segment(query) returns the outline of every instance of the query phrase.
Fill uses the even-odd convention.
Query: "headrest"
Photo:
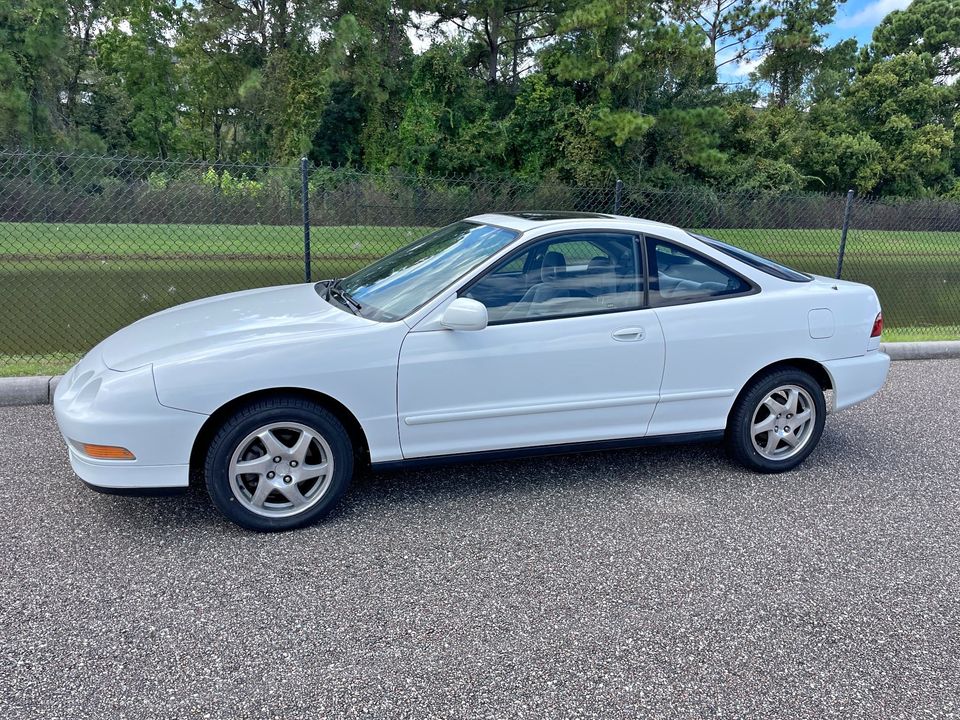
[[[555,251],[549,251],[544,255],[541,267],[541,281],[548,282],[554,280],[562,274],[566,267],[566,262],[565,257],[562,253]]]

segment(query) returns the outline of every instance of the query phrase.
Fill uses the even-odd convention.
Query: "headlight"
[[[106,368],[98,354],[91,353],[62,380],[55,394],[55,406],[75,417],[105,413],[112,417],[127,415],[132,421],[146,409],[155,407],[157,403],[156,392],[151,364],[127,371],[117,371]],[[84,443],[84,438],[74,438],[78,443]]]

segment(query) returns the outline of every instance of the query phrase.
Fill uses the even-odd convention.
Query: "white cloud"
[[[449,39],[457,36],[459,30],[455,24],[448,22],[438,22],[438,15],[434,13],[422,13],[412,12],[411,17],[412,23],[407,26],[407,34],[415,54],[420,54],[428,50],[436,39]]]
[[[744,59],[732,65],[729,72],[732,76],[744,77],[748,76],[755,71],[764,60],[764,56],[762,55],[752,59]]]
[[[904,9],[910,5],[911,0],[874,0],[852,15],[838,18],[837,27],[850,28],[863,26],[874,27],[887,15],[892,11]]]
[[[418,32],[413,28],[407,27],[407,34],[411,44],[413,52],[418,55],[423,53],[430,47],[431,43],[430,39],[426,36]]]

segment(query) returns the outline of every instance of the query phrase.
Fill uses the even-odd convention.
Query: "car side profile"
[[[890,359],[879,349],[882,321],[877,294],[867,285],[808,275],[710,238],[651,221],[601,214],[528,212],[475,216],[437,230],[346,278],[227,294],[174,307],[138,321],[101,342],[61,379],[53,403],[74,471],[87,485],[109,492],[151,492],[187,487],[192,474],[203,479],[216,507],[234,522],[255,530],[284,530],[310,523],[328,513],[345,491],[359,462],[380,470],[418,464],[658,443],[724,439],[732,459],[758,472],[784,472],[803,462],[819,442],[828,410],[840,410],[873,396],[885,382]]]

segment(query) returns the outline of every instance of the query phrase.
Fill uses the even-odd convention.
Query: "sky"
[[[873,28],[888,14],[895,10],[904,9],[910,4],[910,0],[849,0],[838,8],[836,21],[827,29],[831,40],[835,43],[854,36],[861,46],[870,40]]]

